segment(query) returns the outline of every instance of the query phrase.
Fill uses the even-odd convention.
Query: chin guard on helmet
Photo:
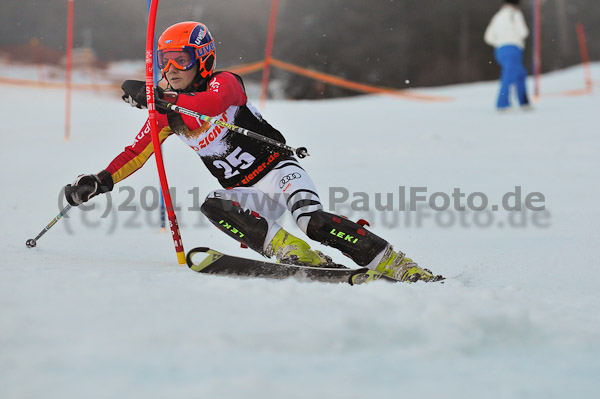
[[[210,76],[211,76],[214,70],[215,62],[215,58],[214,50],[212,53],[207,56],[204,60],[199,61],[199,67],[198,72],[202,78],[206,78]]]

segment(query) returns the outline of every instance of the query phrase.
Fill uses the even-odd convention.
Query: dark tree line
[[[504,1],[500,0],[326,0],[280,0],[273,57],[290,63],[364,83],[397,88],[430,86],[495,79],[499,69],[493,61],[492,49],[483,43],[483,33],[489,20]],[[188,0],[161,0],[156,30],[160,32],[173,23],[185,20],[200,20],[207,24],[217,41],[218,68],[258,61],[263,58],[271,0],[230,0],[210,1]],[[147,4],[145,0],[75,0],[75,46],[91,46],[102,60],[143,59],[145,45]],[[581,21],[586,29],[588,46],[592,60],[600,59],[600,3],[596,0],[543,0],[542,64],[545,72],[581,62],[574,23]],[[44,46],[64,51],[67,0],[3,0],[0,6],[0,47],[18,44],[26,45],[34,36]],[[271,76],[282,81],[287,95],[293,98],[335,97],[355,93],[275,69]],[[532,0],[522,0],[522,8],[531,31]],[[531,70],[531,41],[527,41],[526,66]],[[247,79],[260,79],[258,72]]]

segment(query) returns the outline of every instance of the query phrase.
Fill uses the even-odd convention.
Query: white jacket
[[[484,39],[486,43],[496,48],[508,45],[515,45],[524,50],[525,44],[525,40],[529,33],[523,14],[519,8],[506,3],[492,18],[484,34]]]

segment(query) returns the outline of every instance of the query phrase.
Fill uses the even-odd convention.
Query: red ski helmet
[[[198,62],[199,66],[198,73],[202,78],[206,78],[213,74],[216,58],[214,39],[205,24],[189,21],[175,24],[165,30],[160,37],[158,41],[157,62],[164,75],[171,65],[180,70],[189,70]]]

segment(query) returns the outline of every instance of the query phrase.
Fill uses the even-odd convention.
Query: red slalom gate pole
[[[186,264],[185,254],[177,220],[174,211],[170,195],[169,188],[164,168],[164,164],[162,156],[161,147],[156,125],[156,113],[154,93],[154,68],[153,64],[154,56],[154,46],[155,26],[157,10],[159,0],[152,0],[149,12],[146,45],[146,56],[145,60],[146,70],[146,92],[149,115],[149,122],[152,140],[157,167],[168,219],[177,256],[178,262],[181,265]]]
[[[591,92],[593,85],[591,75],[588,52],[583,24],[581,22],[577,22],[576,27],[580,49],[581,57],[584,70],[586,90]]]
[[[67,50],[66,77],[66,92],[65,115],[65,141],[69,141],[70,137],[71,100],[72,53],[73,31],[73,16],[74,0],[68,0],[67,25],[67,40],[66,44]]]
[[[263,69],[261,89],[260,104],[260,108],[264,109],[268,93],[268,85],[272,52],[275,30],[277,15],[278,4],[278,0],[272,0],[270,16],[269,27],[265,52],[265,63]]]

